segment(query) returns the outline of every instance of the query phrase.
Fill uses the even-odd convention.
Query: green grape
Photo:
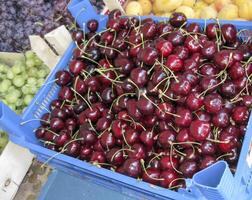
[[[21,89],[22,93],[25,95],[30,94],[30,89],[29,85],[25,84],[27,85],[24,85]]]
[[[26,95],[24,98],[24,104],[28,106],[31,101],[32,101],[33,97],[33,95]]]
[[[21,73],[22,71],[22,67],[19,65],[14,65],[11,69],[14,74],[17,75]]]
[[[8,101],[5,99],[1,99],[1,100],[4,104],[8,105]]]
[[[10,69],[7,73],[7,78],[11,80],[13,79],[15,75],[14,74]]]
[[[32,51],[26,51],[25,56],[27,59],[32,59],[37,55]]]
[[[16,105],[14,104],[10,104],[8,105],[10,108],[11,109],[14,111],[16,110]]]
[[[28,76],[31,77],[36,77],[37,75],[37,70],[34,68],[30,68],[28,72]]]
[[[44,63],[36,56],[35,60],[34,58],[35,66],[40,66]]]
[[[17,99],[19,100],[15,103],[16,107],[18,107],[22,106],[24,102],[23,103],[23,99]]]
[[[23,72],[23,73],[19,75],[22,76],[24,79],[25,80],[29,79],[28,78],[28,74],[26,72]]]
[[[5,97],[9,105],[10,104],[14,104],[17,100],[18,102],[19,94],[14,90],[12,91],[10,91],[7,95],[6,93],[6,97]]]
[[[33,86],[29,86],[29,89],[30,93],[28,94],[35,94],[37,92],[37,88],[36,85],[31,85]]]
[[[48,75],[47,74],[46,70],[42,69],[41,69],[37,72],[37,76],[40,78],[44,78]]]
[[[13,84],[17,87],[22,87],[25,83],[25,79],[21,76],[19,75],[14,78],[16,79],[13,79]]]
[[[11,81],[7,79],[3,80],[0,84],[0,92],[3,93],[7,92],[9,88],[11,85]]]
[[[41,78],[37,80],[37,88],[40,88],[44,83],[44,79],[42,78]]]
[[[2,73],[6,73],[9,69],[9,67],[7,65],[0,63],[0,72]]]
[[[36,78],[32,77],[31,77],[27,79],[27,84],[31,85],[31,86],[35,85],[37,81]]]
[[[31,59],[27,59],[26,61],[26,65],[28,68],[32,68],[35,67],[35,62]]]

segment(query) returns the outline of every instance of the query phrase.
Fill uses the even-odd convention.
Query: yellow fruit
[[[243,4],[240,6],[239,7],[239,17],[242,18],[249,20],[252,20],[252,14],[251,9],[252,11],[252,1],[247,1],[247,2]]]
[[[195,11],[194,9],[194,14],[195,12],[194,18],[196,18],[196,19],[200,18],[201,9],[196,9]]]
[[[224,6],[220,11],[218,14],[218,18],[221,19],[231,20],[232,19],[238,18],[238,7],[236,5],[232,4],[227,4],[229,5]]]
[[[185,14],[187,18],[194,18],[195,13],[194,12],[194,11],[191,7],[187,6],[181,6],[175,10],[177,11],[175,12],[181,12]]]
[[[182,5],[183,0],[155,0],[154,3],[155,8],[160,12],[169,12],[174,10],[180,6]]]
[[[193,7],[196,2],[196,0],[183,0],[183,1],[182,5],[189,6],[189,7]]]
[[[209,6],[204,8],[203,8],[200,14],[200,18],[205,19],[207,19],[216,18],[218,13],[217,12],[213,7]]]
[[[207,6],[208,6],[205,2],[201,1],[197,1],[194,6],[194,9],[197,10],[199,9],[200,10]]]
[[[249,0],[233,0],[234,4],[238,6],[240,6],[248,1]]]
[[[229,4],[231,4],[231,0],[215,0],[215,7],[218,13],[224,6],[225,6]]]
[[[210,4],[214,2],[216,0],[203,0],[205,3]]]
[[[152,7],[152,2],[151,4],[150,0],[138,0],[138,1],[140,4],[142,8],[144,16],[145,15],[147,15],[151,13]]]
[[[152,11],[155,15],[160,12],[155,4],[153,4],[152,9]]]
[[[130,1],[127,5],[125,10],[127,15],[132,15],[136,16],[139,15],[143,15],[143,10],[139,2],[135,1]]]
[[[240,18],[236,18],[233,20],[244,21],[248,21],[246,19]]]
[[[170,17],[172,13],[171,12],[167,12],[162,14],[159,16],[170,18]]]

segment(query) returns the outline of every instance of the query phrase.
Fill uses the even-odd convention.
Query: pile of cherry
[[[184,178],[190,178],[197,172],[220,160],[226,160],[234,173],[249,117],[252,101],[252,46],[250,41],[241,41],[238,36],[243,32],[238,32],[233,24],[227,24],[211,23],[202,28],[196,23],[187,24],[187,18],[181,13],[174,13],[169,21],[155,22],[150,18],[144,19],[121,17],[119,10],[115,10],[109,14],[106,29],[96,34],[99,23],[95,20],[91,20],[87,23],[88,33],[77,31],[72,34],[77,45],[67,70],[58,71],[56,75],[56,82],[61,88],[57,99],[51,102],[50,111],[41,117],[41,125],[36,131],[36,135],[44,144],[48,148],[91,163],[153,184],[172,189],[184,186]]]

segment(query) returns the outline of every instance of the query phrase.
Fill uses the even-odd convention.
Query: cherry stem
[[[99,135],[95,128],[94,127],[90,119],[88,119],[88,122],[93,130],[97,135]]]
[[[232,156],[232,152],[231,154],[230,152],[225,154],[219,156],[219,157],[216,158],[216,162],[217,161],[224,157],[231,156]]]
[[[94,43],[99,47],[103,48],[107,49],[105,48],[113,50],[117,52],[122,55],[122,52],[115,48],[110,47],[101,45],[97,43]]]
[[[56,136],[59,136],[59,134],[58,134],[53,131],[49,129],[45,129],[48,131],[52,133]]]
[[[145,175],[146,173],[148,177],[154,180],[161,181],[165,179],[162,178],[155,178],[150,176],[147,171],[145,166],[145,162],[142,158],[140,161],[140,162],[144,171]]]
[[[73,92],[74,90],[74,93],[78,94],[78,96],[80,96],[82,100],[86,103],[91,110],[92,110],[92,108],[88,101],[80,94],[73,88],[72,87],[70,88]]]
[[[24,121],[19,124],[22,126],[27,123],[34,121],[38,121],[47,123],[51,123],[50,122],[42,119],[29,119],[31,120]]]
[[[112,163],[114,159],[114,158],[116,155],[118,153],[122,151],[128,151],[133,152],[135,151],[131,149],[127,149],[121,148],[123,149],[120,149],[114,153],[114,154],[111,159]]]
[[[170,152],[170,156],[169,154],[170,158],[170,162],[172,167],[177,173],[182,174],[183,174],[183,173],[175,168],[172,160],[173,152],[173,145],[171,142]]]
[[[170,100],[174,101],[178,101],[179,99],[180,98],[174,99],[168,96],[160,89],[158,91],[161,99],[162,95],[163,96],[169,99]]]
[[[153,162],[157,158],[157,159],[160,159],[160,157],[164,155],[163,153],[156,154],[156,153],[152,152],[155,156],[148,162],[148,166],[150,166],[151,162]],[[156,154],[156,155],[155,155]]]
[[[138,84],[133,83],[135,82],[130,79],[126,79],[129,80],[127,81],[133,84],[137,89],[138,93],[138,100],[140,97],[140,90],[138,86],[136,85]]]
[[[102,165],[105,166],[110,166],[114,168],[115,168],[115,166],[111,164],[105,163],[100,163],[96,161],[90,163],[98,167],[101,167]]]
[[[98,69],[95,69],[96,73],[97,72],[104,77],[113,83],[113,82],[120,83],[124,83],[121,81],[119,81],[111,79],[104,74],[103,72]]]
[[[185,181],[187,179],[183,178],[177,178],[173,180],[170,182],[170,183],[168,188],[171,189],[175,188],[176,186],[171,187],[174,182],[177,181],[181,180]],[[180,186],[179,184],[178,186]]]
[[[209,138],[207,138],[205,139],[211,142],[218,143],[222,143],[226,144],[230,142],[231,141],[222,141]]]
[[[172,70],[170,69],[168,68],[170,67],[165,67],[164,64],[157,60],[157,61],[161,66],[164,70],[166,72],[167,69],[171,74],[173,78],[174,78],[177,83],[178,81],[178,80],[176,76]]]
[[[109,110],[110,110],[111,113],[112,108],[115,103],[118,104],[119,101],[121,97],[129,95],[135,95],[135,93],[126,93],[122,94],[119,96],[114,100],[113,101],[111,105]]]

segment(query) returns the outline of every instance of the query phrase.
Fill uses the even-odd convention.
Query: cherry
[[[186,100],[186,104],[189,109],[193,111],[200,109],[203,105],[204,98],[201,95],[200,97],[198,93],[193,92],[189,94]]]
[[[80,129],[79,133],[79,137],[83,140],[81,140],[81,144],[88,146],[91,146],[95,144],[97,140],[97,137],[95,132],[91,130],[84,129]]]
[[[100,142],[103,148],[106,149],[110,149],[114,147],[115,145],[116,140],[112,133],[111,133],[107,131],[106,131],[104,132],[103,132],[100,138]]]
[[[207,112],[214,114],[218,113],[222,108],[223,104],[223,100],[221,96],[217,94],[210,94],[206,96],[204,100],[204,105]]]
[[[196,150],[192,149],[192,145],[191,148],[188,148],[184,150],[184,153],[187,155],[180,161],[184,162],[184,160],[197,161],[199,160],[199,154],[197,150],[195,151]]]
[[[175,72],[181,71],[183,68],[183,62],[177,55],[173,54],[171,55],[169,55],[166,62],[165,66],[171,70]]]
[[[115,147],[113,148],[106,153],[106,158],[108,162],[115,166],[121,166],[123,164],[124,160],[123,151],[121,151],[121,149],[117,147]]]
[[[145,115],[142,121],[142,122],[145,126],[147,128],[151,128],[155,126],[157,121],[157,117],[154,115],[147,115],[146,117]]]
[[[63,129],[60,133],[60,135],[55,137],[54,139],[56,146],[61,147],[62,147],[69,142],[71,138],[70,134],[66,131],[63,131]]]
[[[97,151],[93,151],[90,159],[90,162],[96,164],[97,162],[97,164],[101,163],[102,164],[106,162],[106,157],[104,153],[105,152]]]
[[[239,107],[235,107],[233,110],[232,115],[232,119],[238,124],[243,124],[247,123],[247,122],[249,118],[249,111],[247,107],[245,106],[237,106]]]
[[[54,108],[51,113],[51,117],[53,118],[56,117],[61,119],[64,120],[66,119],[67,115],[64,111],[63,109],[58,108]]]
[[[217,52],[217,48],[215,42],[211,41],[206,41],[203,45],[203,47],[201,49],[201,53],[205,58],[209,59],[213,58],[214,54]]]
[[[149,65],[153,65],[156,61],[158,57],[158,53],[156,49],[151,47],[145,47],[147,48],[142,48],[139,53],[138,55],[138,59],[144,63],[144,64]]]
[[[74,95],[72,91],[69,87],[63,86],[60,90],[58,94],[58,98],[63,101],[65,100],[66,101],[71,101],[74,97]]]
[[[101,113],[98,108],[94,107],[92,108],[88,108],[84,111],[87,118],[91,120],[91,122],[96,122],[99,118],[101,115]]]
[[[236,62],[230,67],[229,72],[229,76],[234,80],[240,79],[241,78],[245,76],[245,70],[241,63],[240,62]]]
[[[111,120],[105,117],[101,117],[100,120],[99,118],[96,124],[96,130],[99,131],[104,131],[110,127],[111,121]]]
[[[182,144],[185,142],[193,141],[194,140],[190,137],[189,132],[190,131],[186,128],[182,129],[181,129],[176,136],[176,140],[178,143],[183,143],[181,144],[180,145],[181,147],[186,148],[191,148],[191,145],[189,144]]]
[[[169,33],[167,37],[167,40],[172,43],[173,46],[183,45],[185,38],[181,32],[179,31],[174,31],[170,33]]]
[[[72,78],[70,73],[68,71],[64,70],[60,71],[59,70],[56,74],[56,83],[60,86],[68,85],[71,81]]]
[[[129,116],[133,117],[132,118],[136,120],[140,120],[142,116],[141,112],[140,111],[137,107],[137,101],[135,99],[131,99],[129,100],[128,100],[126,108],[128,112]]]
[[[113,89],[109,87],[109,88],[104,89],[101,94],[101,97],[104,103],[109,104],[113,102],[116,97],[115,91],[114,93],[112,90]]]
[[[114,63],[115,67],[120,68],[120,72],[123,74],[128,75],[131,71],[133,68],[134,67],[132,62],[127,58],[116,58],[114,61]]]
[[[184,60],[184,66],[183,66],[185,71],[191,71],[196,72],[198,69],[198,65],[199,67],[198,62],[191,58],[188,59]]]
[[[154,107],[153,103],[146,98],[147,97],[141,96],[139,100],[137,101],[136,105],[140,112],[144,115],[149,115],[153,113],[154,111]]]
[[[174,54],[178,56],[181,60],[187,59],[189,56],[189,52],[188,48],[187,48],[184,46],[176,46],[173,51]]]
[[[77,126],[78,126],[77,121],[75,118],[68,118],[65,122],[65,126],[68,131],[73,132],[76,130]]]
[[[80,151],[81,145],[76,141],[74,141],[72,142],[67,145],[65,154],[66,154],[72,157],[78,157],[80,153]]]
[[[89,31],[93,32],[97,31],[99,24],[97,20],[93,19],[91,21],[90,19],[87,23],[87,27],[89,30]]]
[[[158,169],[154,168],[149,168],[143,173],[142,177],[143,181],[147,182],[151,184],[158,185],[159,183],[160,171]]]
[[[93,146],[93,150],[96,151],[100,152],[104,152],[104,150],[101,144],[100,140],[97,140],[95,144]]]
[[[245,95],[242,97],[242,101],[244,105],[245,106],[249,108],[252,106],[252,96],[250,95]]]
[[[223,128],[228,126],[230,121],[229,113],[225,110],[223,109],[221,110],[216,114],[213,116],[212,121],[213,125],[217,127]]]
[[[229,151],[230,155],[226,157],[225,158],[225,159],[227,162],[232,164],[237,162],[239,157],[239,152],[237,148],[232,148],[230,152]]]
[[[200,147],[200,150],[201,154],[206,155],[215,155],[216,151],[217,151],[216,146],[213,142],[207,141],[203,141],[203,142]]]
[[[170,130],[164,130],[166,131],[162,131],[159,135],[158,138],[158,142],[162,148],[169,148],[172,142],[174,142],[176,138],[176,135],[174,131]]]
[[[204,156],[204,157],[200,162],[199,169],[202,170],[210,166],[216,162],[216,158],[212,156],[208,155]]]
[[[107,31],[103,33],[102,32],[101,38],[101,42],[102,42],[106,45],[111,45],[114,39],[114,34],[108,31]]]
[[[125,133],[125,138],[128,144],[131,145],[135,144],[135,143],[139,142],[139,134],[135,129],[129,128],[128,128]]]
[[[187,29],[187,32],[192,33],[200,33],[201,32],[201,28],[199,24],[197,23],[192,23],[188,25],[186,29]]]
[[[185,161],[180,165],[179,169],[183,174],[186,178],[192,178],[192,177],[198,170],[198,166],[196,162],[195,161],[187,160]]]
[[[153,147],[154,143],[154,135],[153,131],[142,131],[139,138],[140,138],[140,140],[145,146],[150,148]]]
[[[203,89],[204,91],[208,91],[208,93],[210,93],[214,91],[216,89],[219,82],[215,77],[203,77],[201,80],[200,85]]]
[[[62,105],[62,101],[58,99],[53,100],[50,104],[50,110],[53,110],[55,108],[60,108]]]
[[[233,65],[234,62],[233,53],[231,50],[222,50],[220,51],[215,54],[214,55],[213,59],[215,64],[216,64],[216,65],[220,70],[224,70],[224,69],[229,67]]]
[[[146,151],[144,146],[142,144],[138,143],[137,143],[133,145],[131,149],[133,151],[129,151],[128,154],[129,158],[134,158],[139,160],[141,159],[145,159],[146,155],[145,151]]]
[[[176,12],[172,13],[172,14],[169,19],[170,24],[175,27],[181,27],[183,24],[184,26],[187,21],[187,17],[185,16],[186,15],[180,12]]]
[[[160,160],[161,171],[162,170],[173,170],[174,168],[176,169],[178,168],[178,164],[179,164],[177,159],[174,157],[173,156],[171,160],[171,156],[163,156]]]
[[[176,82],[176,80],[172,80],[171,85],[171,89],[175,94],[184,96],[189,94],[189,93],[191,90],[191,85],[189,81],[184,78],[185,77],[180,76]]]
[[[44,139],[46,141],[54,142],[54,141],[56,137],[56,135],[53,135],[55,134],[50,131],[46,131],[44,134],[43,140]]]
[[[57,133],[58,131],[62,130],[65,126],[65,125],[62,119],[58,118],[54,117],[56,118],[51,118],[50,121],[50,126],[51,130]]]
[[[221,142],[222,143],[218,143],[218,146],[221,151],[225,153],[232,151],[230,150],[238,146],[238,140],[236,136],[232,135],[225,131],[221,131],[219,135],[219,139]]]
[[[206,63],[205,65],[204,63],[200,69],[200,73],[205,76],[212,76],[210,77],[216,76],[217,73],[218,75],[218,69],[214,65],[210,63]]]
[[[211,121],[211,117],[207,112],[199,110],[199,111],[196,112],[196,115],[197,119],[202,120],[200,121],[210,122]]]
[[[227,43],[232,43],[236,42],[237,35],[237,31],[235,26],[232,24],[223,24],[221,27],[221,33],[224,39]]]
[[[86,64],[83,62],[79,60],[72,60],[69,64],[69,71],[75,76],[77,76],[81,74],[82,70],[84,70],[86,68]]]
[[[236,86],[238,90],[240,90],[244,88],[246,86],[247,78],[246,76],[243,77],[238,79],[233,81],[233,82]]]
[[[137,178],[137,177],[141,176],[142,172],[141,164],[139,160],[138,159],[130,158],[126,160],[123,165],[124,170],[127,175],[133,177]]]
[[[171,103],[167,102],[162,103],[158,104],[158,108],[155,109],[155,113],[157,117],[161,120],[168,120],[172,118],[172,115],[169,113],[174,113],[174,107]]]
[[[162,34],[169,32],[171,32],[175,29],[174,28],[171,24],[163,22],[158,22],[157,25],[157,30],[159,35],[163,35],[164,38],[167,36]]]
[[[198,141],[203,141],[209,136],[211,129],[210,123],[209,122],[205,122],[197,119],[197,120],[192,121],[191,125],[190,126],[190,135]]]
[[[220,28],[218,24],[214,23],[211,23],[207,25],[206,28],[206,34],[209,39],[215,39],[217,36],[217,34]]]
[[[170,55],[173,49],[173,47],[172,43],[163,39],[160,39],[156,41],[155,47],[158,51],[163,57],[166,57]]]
[[[130,76],[131,80],[139,87],[143,87],[147,82],[147,71],[142,68],[138,68],[140,67],[136,68],[135,68],[131,71]]]
[[[35,131],[36,138],[37,137],[39,139],[40,139],[44,138],[46,131],[47,130],[41,127],[39,128]]]
[[[153,39],[156,34],[157,30],[156,24],[152,22],[148,22],[150,23],[144,23],[143,26],[140,27],[140,31],[143,35],[143,38],[146,39]]]
[[[184,78],[190,82],[191,86],[198,86],[199,79],[197,75],[195,75],[197,74],[191,71],[187,71],[183,73]]]
[[[77,76],[74,80],[73,88],[80,94],[83,95],[86,93],[87,89],[87,87],[84,81]]]
[[[79,158],[82,160],[86,160],[89,161],[91,157],[93,151],[90,147],[86,146],[81,146]]]
[[[107,28],[111,30],[112,31],[118,32],[120,29],[120,24],[118,19],[114,19],[112,18],[108,20],[107,23]]]
[[[188,49],[190,53],[200,52],[201,48],[200,44],[198,40],[197,36],[188,36],[185,41],[184,44],[184,46]]]
[[[175,121],[174,119],[175,124],[179,127],[189,127],[192,121],[192,116],[191,111],[187,109],[182,107],[178,107],[177,110],[176,115],[180,116],[179,117],[175,117]]]
[[[165,170],[167,171],[162,171],[160,175],[160,186],[164,187],[165,188],[173,187],[177,185],[177,183],[176,179],[178,179],[178,174],[173,170]]]
[[[117,138],[122,139],[127,126],[127,123],[125,121],[121,120],[116,120],[114,121],[113,122],[111,128],[112,131],[114,136]]]
[[[227,81],[221,85],[220,90],[223,95],[227,97],[235,97],[235,96],[237,93],[237,89],[236,85],[232,82],[231,81]]]
[[[76,30],[78,31],[74,31],[72,34],[72,37],[74,41],[75,41],[79,44],[83,42],[84,36],[83,31],[79,30]]]

